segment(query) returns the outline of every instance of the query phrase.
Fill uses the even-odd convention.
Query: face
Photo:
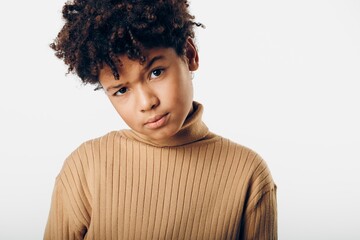
[[[190,38],[187,43],[185,56],[178,56],[173,48],[158,48],[145,51],[146,62],[142,64],[138,61],[131,60],[126,56],[120,56],[121,66],[118,67],[120,75],[120,79],[116,81],[110,68],[106,65],[100,72],[99,79],[102,86],[115,109],[128,126],[143,137],[156,143],[161,143],[165,142],[179,131],[183,124],[186,118],[192,112],[193,91],[191,71],[195,71],[198,67],[198,57],[196,49]]]

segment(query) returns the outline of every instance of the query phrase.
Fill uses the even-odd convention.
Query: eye
[[[156,69],[152,71],[150,77],[151,79],[159,77],[162,73],[163,73],[164,69]]]
[[[123,95],[128,91],[128,88],[126,87],[121,87],[117,92],[116,91],[114,95],[118,96]]]

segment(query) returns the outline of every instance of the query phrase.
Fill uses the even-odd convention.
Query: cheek
[[[114,100],[110,100],[114,108],[121,118],[128,124],[130,124],[132,121],[131,116],[135,115],[130,111],[133,109],[129,104],[119,103],[119,102]]]
[[[178,87],[175,91],[177,91],[179,99],[184,102],[192,101],[193,95],[193,88],[192,81],[188,79],[183,79],[179,86]]]
[[[117,111],[122,119],[129,127],[133,129],[137,129],[139,124],[139,120],[134,113],[129,110],[130,111],[126,111],[126,109],[122,109],[121,111],[119,110]]]
[[[112,105],[118,114],[121,115],[121,109],[119,105],[116,101],[110,99],[110,101]]]
[[[185,78],[181,79],[181,78],[174,81],[167,86],[163,87],[161,92],[164,99],[168,99],[173,101],[182,102],[186,101],[193,96],[193,88],[191,80]]]

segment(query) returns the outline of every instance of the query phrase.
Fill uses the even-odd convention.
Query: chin
[[[159,141],[168,139],[174,136],[180,129],[179,127],[179,129],[175,129],[171,128],[172,129],[163,129],[163,131],[159,130],[160,131],[155,134],[154,134],[152,138],[155,140]]]

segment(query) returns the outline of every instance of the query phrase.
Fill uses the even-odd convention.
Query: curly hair
[[[63,7],[62,13],[65,23],[63,27],[50,47],[54,50],[57,57],[63,60],[68,67],[68,73],[72,72],[78,75],[84,83],[99,84],[98,76],[105,63],[111,68],[115,79],[119,79],[119,73],[117,67],[120,64],[118,56],[126,54],[129,59],[136,60],[143,62],[147,59],[142,55],[142,50],[159,47],[173,48],[179,56],[184,55],[186,42],[188,37],[194,38],[194,26],[204,26],[200,23],[193,22],[194,17],[188,11],[189,3],[185,0],[74,0],[71,2],[67,2]]]

